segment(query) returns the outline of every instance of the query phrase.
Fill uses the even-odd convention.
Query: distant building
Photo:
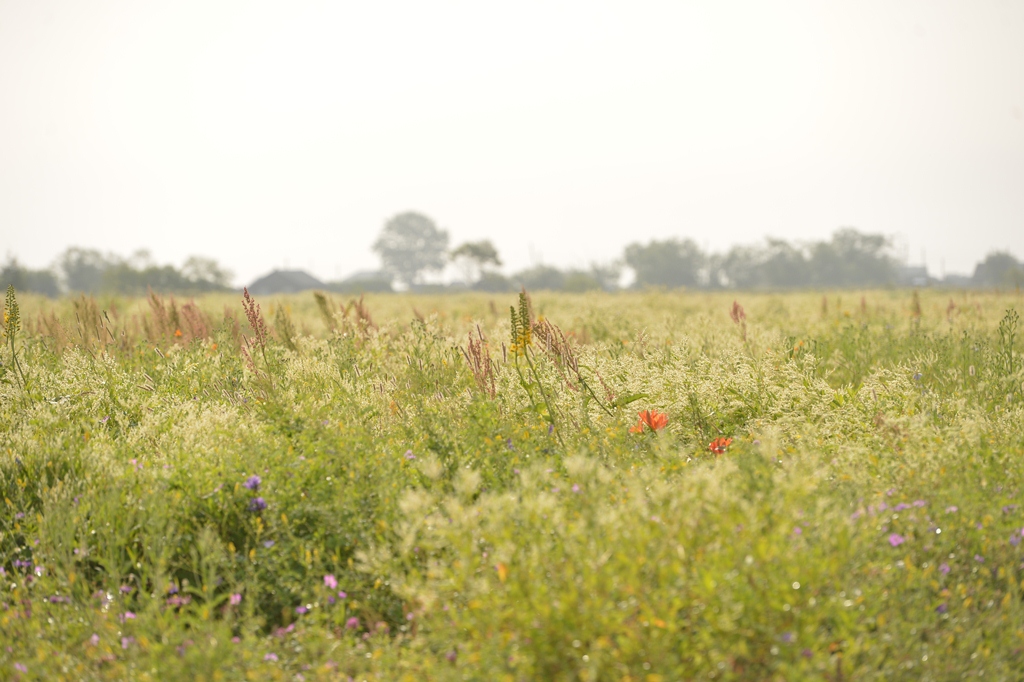
[[[269,295],[301,292],[316,289],[325,289],[327,285],[304,271],[298,270],[275,270],[251,283],[248,288],[249,292],[254,295]]]

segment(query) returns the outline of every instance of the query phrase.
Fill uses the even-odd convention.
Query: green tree
[[[197,256],[191,256],[185,262],[181,270],[182,276],[187,280],[194,283],[212,285],[216,288],[228,288],[233,277],[233,273],[219,265],[215,260]]]
[[[497,272],[489,271],[485,271],[479,280],[474,284],[473,289],[479,291],[496,293],[513,291],[515,288],[512,283],[508,278]]]
[[[102,289],[105,271],[116,264],[116,260],[96,250],[70,247],[57,259],[57,269],[63,278],[66,288],[74,292],[97,293]]]
[[[808,267],[811,277],[810,285],[822,287],[852,287],[889,285],[895,280],[896,262],[889,252],[891,243],[889,238],[878,234],[864,234],[852,228],[841,228],[834,233],[831,241],[812,244],[809,249]]]
[[[575,293],[580,293],[602,289],[601,283],[591,272],[583,270],[571,270],[566,273],[562,287],[564,291]]]
[[[715,279],[715,284],[737,289],[784,289],[808,286],[810,282],[810,275],[807,265],[807,258],[802,249],[784,240],[769,237],[763,246],[735,246],[719,262],[716,269],[718,275]]]
[[[380,235],[371,248],[381,257],[383,270],[405,285],[410,287],[418,283],[424,272],[441,270],[445,265],[449,237],[447,232],[438,228],[432,220],[423,214],[412,212],[407,212],[396,215],[387,222]]]
[[[976,266],[972,281],[975,286],[990,288],[1019,287],[1024,283],[1024,266],[1019,262],[1008,252],[992,252],[984,260]]]
[[[588,274],[599,284],[600,288],[606,291],[613,291],[617,289],[622,269],[622,263],[617,261],[603,264],[591,263],[590,270]]]
[[[701,272],[707,260],[705,255],[693,240],[668,239],[663,241],[652,240],[647,246],[636,242],[626,247],[624,257],[626,263],[636,274],[636,287],[659,286],[671,288],[680,287],[694,287],[699,284]]]
[[[563,289],[566,277],[565,273],[555,267],[542,265],[538,265],[516,273],[512,279],[521,287],[531,290],[550,290],[554,291]]]
[[[502,263],[494,246],[489,240],[474,242],[466,242],[451,252],[451,258],[463,273],[466,285],[470,286],[479,281],[489,267],[500,267]]]
[[[21,266],[15,258],[10,258],[7,263],[0,270],[0,288],[13,286],[17,291],[38,293],[50,297],[60,296],[60,289],[58,279],[52,271],[46,270],[32,270]]]

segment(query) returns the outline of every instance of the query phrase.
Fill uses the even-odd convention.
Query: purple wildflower
[[[242,600],[242,595],[239,593],[232,593],[229,598],[229,605],[236,606],[240,604]]]
[[[345,624],[346,629],[355,629],[359,628],[360,624],[358,617],[350,617]]]
[[[801,654],[804,658],[812,658],[813,654],[812,650],[808,648],[804,648]]]
[[[936,612],[942,614],[946,613],[948,611],[948,607],[946,603],[941,603],[935,610]]]
[[[259,512],[266,509],[267,505],[266,501],[261,497],[252,498],[248,506],[248,510],[251,512]]]
[[[405,459],[411,461],[416,460],[416,456],[414,454],[411,449],[406,451],[404,455]]]
[[[899,503],[894,507],[894,511],[898,511],[897,512],[905,510],[910,508],[910,505],[906,503]]]
[[[1021,540],[1021,536],[1017,533],[1013,533],[1010,538],[1009,541],[1012,546],[1016,546],[1020,544]]]
[[[785,643],[792,643],[795,638],[793,632],[786,632],[781,635],[781,640]]]
[[[457,659],[457,652],[454,650],[450,650],[445,657],[449,662],[454,663]]]
[[[975,561],[979,562],[980,563],[984,563],[985,561],[984,557],[980,556],[982,555],[975,554],[974,557]]]
[[[573,492],[576,493],[580,492],[580,486],[577,484],[573,484],[572,489]]]
[[[892,547],[897,547],[905,542],[905,538],[897,533],[890,534],[888,539],[889,543]]]
[[[272,547],[276,544],[274,540],[268,540],[264,541],[263,546],[268,549]]]
[[[272,662],[276,662],[279,660],[278,656],[274,653],[270,652],[272,653],[267,653],[264,657],[264,661]]]
[[[951,570],[950,566],[945,562],[939,565],[939,572],[944,575],[949,574]]]
[[[946,513],[954,513],[958,511],[958,507],[955,505],[951,505],[946,508]]]
[[[259,488],[263,480],[257,475],[252,475],[243,483],[243,487],[250,490],[254,492],[258,491]]]
[[[310,610],[305,606],[300,605],[295,608],[295,613],[299,615],[301,615],[305,614]]]
[[[342,599],[348,598],[347,597],[347,593],[344,591],[339,591],[338,593],[338,597]]]
[[[132,592],[133,588],[129,585],[122,585],[119,589],[121,593],[126,594],[128,594]]]
[[[132,611],[127,611],[122,614],[119,618],[122,623],[136,618],[136,616]]]
[[[338,584],[336,578],[333,574],[326,574],[323,578],[324,585],[329,589],[336,589]]]
[[[127,649],[135,641],[134,637],[127,636],[121,638],[121,643],[122,649]]]
[[[25,665],[19,662],[14,664],[14,668],[20,672],[23,673],[27,673],[28,669]]]
[[[99,634],[94,633],[89,639],[90,644],[93,646],[98,646],[100,639],[98,635]]]

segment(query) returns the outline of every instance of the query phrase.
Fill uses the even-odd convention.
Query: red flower
[[[651,430],[656,432],[666,426],[668,422],[668,417],[663,413],[658,412],[654,410],[645,410],[638,413],[640,418],[637,424],[629,429],[631,433],[643,433],[645,424]]]
[[[733,439],[724,437],[720,437],[713,440],[709,445],[709,450],[716,454],[723,454],[731,444]]]

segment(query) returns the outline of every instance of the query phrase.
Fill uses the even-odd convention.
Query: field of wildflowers
[[[872,680],[1021,679],[1024,662],[1024,372],[1017,314],[1021,293],[863,292],[723,295],[673,293],[440,297],[388,295],[345,301],[314,293],[264,300],[217,294],[186,302],[163,299],[42,299],[7,292],[0,371],[0,680],[690,680]]]

